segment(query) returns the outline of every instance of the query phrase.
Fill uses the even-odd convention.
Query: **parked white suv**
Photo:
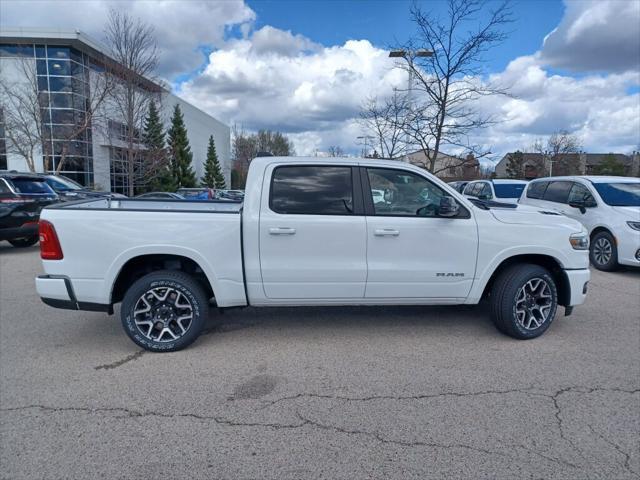
[[[640,179],[627,177],[583,176],[572,176],[535,179],[530,184],[520,199],[520,203],[552,209],[581,222],[589,231],[591,240],[590,255],[591,263],[598,269],[608,271],[614,270],[619,264],[635,266],[640,266]]]
[[[528,182],[523,180],[501,179],[493,180],[481,180],[470,182],[464,187],[463,194],[468,197],[477,199],[502,203],[517,203],[522,193]]]

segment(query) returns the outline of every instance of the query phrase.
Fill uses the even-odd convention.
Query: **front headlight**
[[[573,249],[578,250],[589,250],[589,236],[585,231],[580,233],[576,233],[571,235],[569,240]]]
[[[640,231],[640,222],[632,221],[628,221],[627,223],[629,227],[635,230]]]

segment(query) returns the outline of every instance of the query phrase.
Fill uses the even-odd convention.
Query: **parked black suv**
[[[47,184],[41,176],[22,173],[2,173],[0,177],[0,240],[7,240],[15,247],[28,247],[38,242],[38,222],[41,209],[45,206],[58,201],[58,196]]]
[[[95,191],[85,187],[66,177],[61,175],[45,174],[41,174],[41,178],[52,188],[59,197],[61,201],[68,201],[108,197],[125,197],[124,195],[108,192]]]

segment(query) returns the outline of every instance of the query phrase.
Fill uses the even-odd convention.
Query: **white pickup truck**
[[[441,305],[474,304],[489,296],[492,319],[499,330],[517,339],[535,338],[548,329],[560,304],[567,314],[584,301],[590,276],[587,231],[576,221],[544,209],[471,200],[420,168],[400,162],[365,159],[340,159],[260,157],[252,161],[248,174],[244,204],[176,200],[102,199],[65,203],[44,208],[41,215],[40,242],[45,275],[37,276],[36,288],[43,301],[52,307],[113,313],[113,305],[121,302],[120,315],[125,331],[136,344],[152,351],[171,351],[183,348],[196,340],[207,320],[210,304],[221,309],[250,306],[352,305]]]

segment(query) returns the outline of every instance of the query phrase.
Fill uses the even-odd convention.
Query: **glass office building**
[[[87,55],[69,46],[36,44],[16,44],[0,43],[0,59],[20,57],[25,60],[33,60],[34,64],[24,64],[20,69],[35,69],[40,110],[42,137],[43,171],[56,172],[63,155],[64,160],[60,173],[84,185],[93,185],[92,130],[91,125],[86,122],[87,99],[90,94],[89,75],[90,62]],[[3,137],[4,160],[6,164],[6,141]]]
[[[115,65],[103,46],[81,32],[43,31],[4,28],[0,37],[0,79],[4,85],[33,84],[37,97],[42,144],[36,160],[36,172],[58,172],[84,185],[127,194],[130,179],[127,174],[126,156],[122,154],[124,145],[118,133],[124,126],[117,113],[120,109],[101,106],[101,125],[92,125],[87,111],[92,107],[91,88],[104,71],[104,64]],[[154,82],[141,77],[141,87],[161,94],[161,115],[166,125],[175,105],[179,104],[182,110],[194,159],[193,167],[198,177],[203,175],[209,134],[213,135],[223,171],[228,183],[230,179],[230,131],[229,127],[174,95]],[[0,170],[28,171],[26,160],[12,150],[7,134],[7,101],[0,104]]]

